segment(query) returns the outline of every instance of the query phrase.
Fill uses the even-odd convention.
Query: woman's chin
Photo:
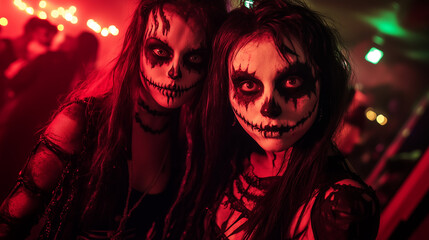
[[[280,139],[272,139],[274,138],[269,139],[265,138],[266,139],[258,139],[257,142],[262,149],[267,152],[281,152],[287,150],[290,146],[290,145],[285,143],[284,140]]]
[[[186,99],[183,97],[174,98],[163,96],[156,96],[154,99],[157,104],[162,107],[166,109],[175,109],[179,108],[185,104],[186,103]]]
[[[185,104],[189,102],[190,96],[192,96],[192,90],[190,93],[186,92],[179,96],[171,96],[171,94],[160,94],[155,92],[151,92],[152,97],[157,104],[162,107],[168,109],[176,109],[181,107]]]

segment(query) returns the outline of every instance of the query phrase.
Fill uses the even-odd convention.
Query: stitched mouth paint
[[[311,117],[315,110],[317,105],[317,103],[315,103],[312,110],[304,117],[295,124],[293,125],[272,125],[260,123],[259,124],[251,122],[252,121],[248,120],[234,108],[232,108],[235,114],[241,119],[242,119],[245,124],[249,126],[252,130],[257,132],[261,134],[264,138],[281,138],[283,134],[292,131],[298,127],[302,125]]]
[[[188,91],[197,86],[201,82],[199,81],[190,86],[181,86],[175,83],[175,82],[168,84],[159,84],[145,77],[143,73],[141,73],[141,77],[151,86],[155,88],[159,93],[168,98],[167,102],[174,101],[174,99],[183,96],[184,93]]]

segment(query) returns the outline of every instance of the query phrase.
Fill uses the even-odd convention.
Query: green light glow
[[[405,37],[410,33],[401,26],[400,25],[398,19],[398,7],[395,7],[391,10],[381,10],[376,13],[369,16],[361,16],[362,19],[374,27],[381,33],[387,35],[398,37]]]
[[[410,50],[405,53],[407,57],[408,57],[415,60],[422,61],[429,61],[429,50]]]
[[[244,6],[250,9],[251,8],[253,8],[254,1],[252,0],[245,0],[244,2]]]
[[[373,38],[373,42],[381,46],[384,44],[384,39],[382,37],[378,36],[374,36]]]
[[[372,47],[366,55],[365,58],[368,62],[370,62],[374,64],[376,64],[380,61],[384,54],[382,51],[376,48]]]

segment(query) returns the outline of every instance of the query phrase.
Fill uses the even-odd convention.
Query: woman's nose
[[[180,71],[180,67],[178,64],[175,68],[174,63],[171,68],[168,72],[168,76],[173,80],[177,80],[181,78],[182,76],[181,69]]]
[[[273,98],[270,99],[265,101],[261,108],[261,114],[266,117],[271,118],[275,118],[280,116],[282,112],[281,108],[276,102]]]

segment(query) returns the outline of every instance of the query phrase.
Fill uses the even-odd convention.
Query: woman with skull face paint
[[[378,201],[372,189],[350,170],[344,158],[334,146],[332,139],[346,105],[348,79],[350,75],[349,66],[339,47],[339,41],[335,33],[320,16],[298,1],[278,0],[262,0],[252,9],[242,8],[232,11],[220,29],[214,41],[213,59],[206,86],[203,91],[203,102],[199,105],[201,122],[195,124],[196,128],[202,125],[200,135],[195,135],[190,159],[195,164],[189,170],[180,195],[170,213],[169,231],[183,232],[184,239],[376,239],[379,221]],[[191,212],[181,220],[184,208]],[[197,184],[201,186],[199,190],[195,190]]]
[[[182,0],[141,0],[126,34],[122,50],[111,72],[105,77],[86,82],[69,95],[69,100],[55,115],[52,121],[46,128],[19,177],[18,183],[0,207],[0,238],[23,239],[44,211],[41,239],[129,239],[160,238],[162,231],[163,219],[177,194],[185,168],[186,144],[186,123],[192,116],[194,102],[198,101],[201,84],[206,76],[212,38],[226,12],[224,1]]]

